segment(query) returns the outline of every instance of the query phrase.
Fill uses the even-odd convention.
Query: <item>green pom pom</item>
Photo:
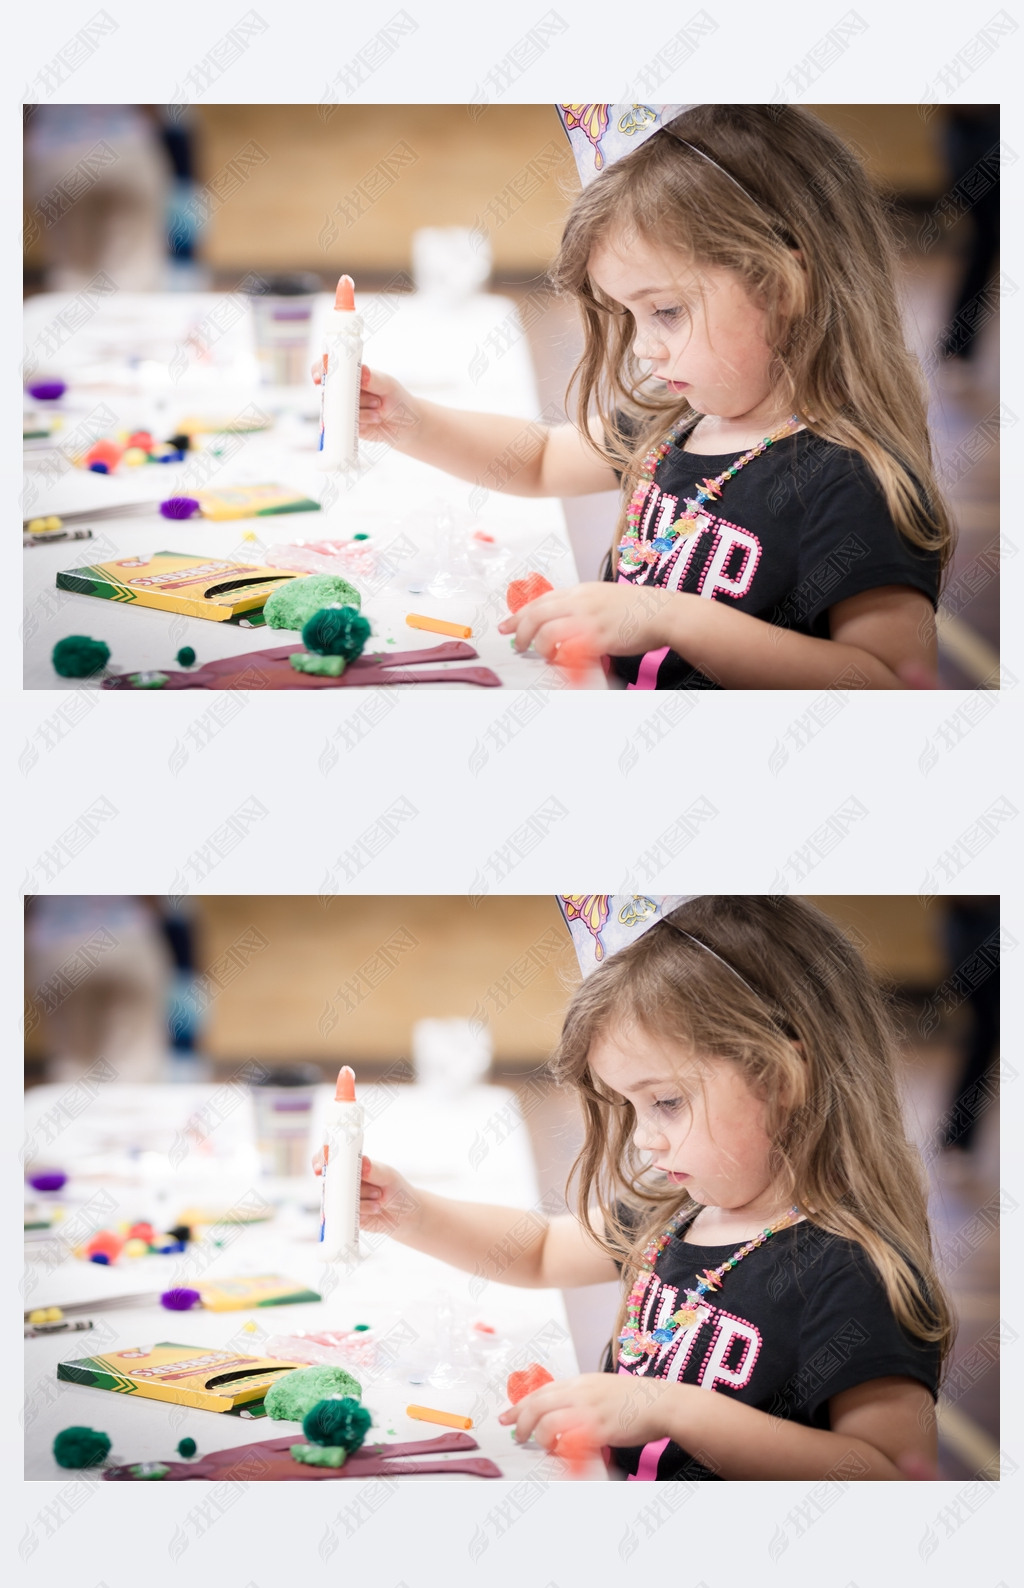
[[[190,1458],[195,1455],[197,1448],[196,1442],[193,1438],[186,1436],[181,1439],[177,1446],[178,1453],[184,1458]]]
[[[82,1426],[73,1426],[60,1431],[53,1442],[53,1454],[58,1464],[65,1469],[81,1468],[101,1464],[111,1448],[111,1441],[107,1434]]]
[[[372,1420],[371,1414],[355,1400],[348,1396],[337,1399],[325,1399],[318,1402],[303,1418],[303,1431],[312,1444],[324,1446],[340,1446],[350,1453],[360,1449]]]
[[[335,575],[313,575],[308,577],[291,580],[274,591],[265,603],[263,610],[265,622],[271,628],[301,630],[306,622],[320,609],[332,605],[361,607],[360,593],[347,580]]]
[[[292,1458],[302,1463],[321,1467],[340,1468],[345,1462],[348,1453],[344,1448],[294,1444],[289,1448]]]
[[[52,654],[52,663],[60,677],[81,678],[93,676],[104,668],[111,654],[108,646],[103,642],[85,636],[73,635],[56,642]]]
[[[191,646],[183,646],[178,651],[176,655],[176,660],[181,668],[190,668],[195,662],[196,658],[196,654],[194,650]]]
[[[350,662],[361,655],[370,632],[370,622],[350,606],[324,607],[316,612],[302,628],[302,640],[309,651],[323,655],[340,655]]]
[[[319,1365],[303,1369],[291,1370],[275,1383],[266,1394],[264,1403],[267,1414],[273,1419],[301,1422],[307,1413],[320,1401],[331,1396],[360,1398],[362,1385],[351,1375],[340,1367]]]
[[[302,652],[292,654],[289,660],[293,669],[300,672],[335,677],[339,677],[345,669],[346,662],[343,656],[332,656],[312,655]]]

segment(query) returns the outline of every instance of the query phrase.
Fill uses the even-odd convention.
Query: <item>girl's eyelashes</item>
[[[654,318],[670,323],[677,319],[684,312],[678,307],[671,307],[652,311]]]
[[[686,1099],[680,1098],[671,1098],[667,1099],[654,1101],[654,1108],[664,1113],[672,1113],[684,1105]]]

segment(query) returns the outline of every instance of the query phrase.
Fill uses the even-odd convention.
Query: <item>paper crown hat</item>
[[[582,184],[584,188],[610,165],[629,153],[669,122],[694,106],[688,105],[560,105],[556,109],[570,143]]]
[[[697,896],[678,896],[593,895],[589,896],[555,896],[573,941],[581,971],[585,977],[607,958],[637,939],[665,916]]]

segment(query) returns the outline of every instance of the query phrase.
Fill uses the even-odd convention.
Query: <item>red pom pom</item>
[[[106,464],[109,470],[113,470],[119,462],[125,449],[117,442],[112,440],[98,440],[85,454],[85,464],[90,467],[97,462]]]
[[[516,613],[525,605],[553,588],[552,584],[539,573],[531,572],[524,579],[512,581],[508,587],[506,595],[507,604],[511,612]]]
[[[537,1363],[531,1363],[525,1369],[512,1372],[507,1380],[507,1393],[510,1403],[516,1404],[528,1395],[548,1382],[553,1382],[553,1376],[544,1367]]]
[[[125,1241],[118,1235],[111,1231],[100,1231],[89,1240],[86,1246],[86,1254],[91,1258],[100,1255],[106,1256],[109,1262],[113,1262],[122,1251]]]
[[[147,1244],[153,1242],[156,1237],[156,1232],[153,1226],[147,1222],[140,1222],[132,1225],[128,1232],[128,1239],[144,1240]]]

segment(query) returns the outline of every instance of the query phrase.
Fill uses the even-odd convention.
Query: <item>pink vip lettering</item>
[[[712,600],[717,594],[726,595],[738,600],[749,591],[762,551],[758,538],[749,532],[720,520],[716,520],[716,541],[700,579],[698,594]],[[734,556],[739,553],[734,565]]]
[[[713,1390],[720,1384],[733,1389],[741,1389],[749,1383],[762,1343],[759,1331],[748,1322],[725,1313],[719,1312],[715,1321],[715,1331],[707,1353],[698,1373],[698,1383],[703,1389]]]

